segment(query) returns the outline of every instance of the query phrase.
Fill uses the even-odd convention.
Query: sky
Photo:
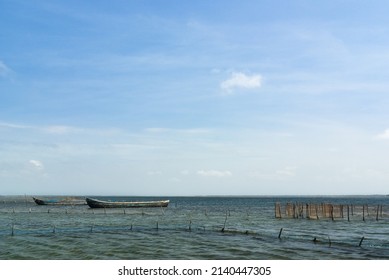
[[[140,196],[247,195],[347,195],[389,194],[389,2],[385,1],[231,0],[198,1],[158,0],[124,0],[100,1],[50,0],[44,1],[0,0],[0,195],[117,195]]]

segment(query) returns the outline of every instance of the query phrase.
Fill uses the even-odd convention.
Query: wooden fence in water
[[[289,202],[282,206],[278,201],[275,205],[275,218],[287,218],[302,219],[302,218],[318,220],[319,219],[346,219],[349,221],[352,219],[362,219],[364,222],[366,219],[375,220],[383,219],[385,215],[383,208],[383,205],[370,206],[366,205],[349,205],[326,203],[293,203]]]

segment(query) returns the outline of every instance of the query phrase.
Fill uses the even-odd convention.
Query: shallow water
[[[28,197],[7,197],[0,197],[0,259],[176,259],[363,259],[389,259],[389,196],[329,197],[178,197],[162,198],[171,200],[168,208],[120,209],[90,209],[87,205],[77,206],[38,206]],[[370,205],[370,212],[363,221],[361,216],[356,214],[348,221],[344,219],[321,219],[317,220],[284,218],[276,220],[274,210],[275,201],[284,204],[288,202],[321,203],[326,202],[337,204]],[[383,213],[377,221],[373,206],[383,205]],[[161,198],[120,197],[110,199],[153,200]]]

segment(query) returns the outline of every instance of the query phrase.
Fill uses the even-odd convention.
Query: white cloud
[[[251,75],[252,76],[239,72],[236,72],[232,73],[230,78],[224,81],[220,84],[220,87],[225,91],[231,93],[234,89],[238,88],[249,89],[261,88],[260,87],[262,83],[262,79],[261,75],[257,74]]]
[[[44,168],[43,163],[37,160],[30,160],[29,163],[35,168],[39,170],[45,169]]]
[[[170,130],[167,128],[153,127],[155,128],[146,128],[145,131],[151,133],[162,133],[167,132]]]
[[[175,183],[181,182],[181,180],[179,178],[174,177],[170,178],[171,183],[172,182],[176,182]]]
[[[376,136],[379,140],[380,139],[389,140],[389,129],[386,130],[382,133]]]
[[[181,171],[181,175],[182,175],[186,176],[190,174],[189,170],[183,170]]]
[[[176,133],[195,134],[204,134],[209,133],[212,131],[210,129],[202,128],[196,128],[180,129],[166,128],[160,127],[156,127],[154,128],[146,128],[144,131],[148,133]]]
[[[148,175],[151,176],[156,176],[164,174],[161,172],[163,171],[156,170],[152,170],[154,171],[148,171]]]
[[[32,128],[29,126],[23,125],[10,123],[0,122],[0,127],[11,128],[19,129]]]
[[[232,173],[230,171],[226,171],[210,170],[200,170],[196,172],[199,176],[210,177],[227,177],[232,176]]]
[[[277,171],[278,176],[279,175],[292,177],[296,175],[296,169],[298,168],[294,167],[289,167],[289,166]]]
[[[44,127],[43,130],[48,133],[53,134],[61,134],[59,135],[68,134],[74,132],[80,131],[81,129],[73,127],[68,126],[54,125],[56,126],[52,126]]]

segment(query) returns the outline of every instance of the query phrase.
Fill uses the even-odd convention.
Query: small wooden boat
[[[77,199],[73,198],[57,199],[41,199],[33,197],[34,202],[39,205],[86,205],[86,201],[84,200]]]
[[[169,203],[169,200],[153,201],[106,201],[90,198],[86,198],[86,201],[90,208],[131,208],[150,207],[167,207]]]

